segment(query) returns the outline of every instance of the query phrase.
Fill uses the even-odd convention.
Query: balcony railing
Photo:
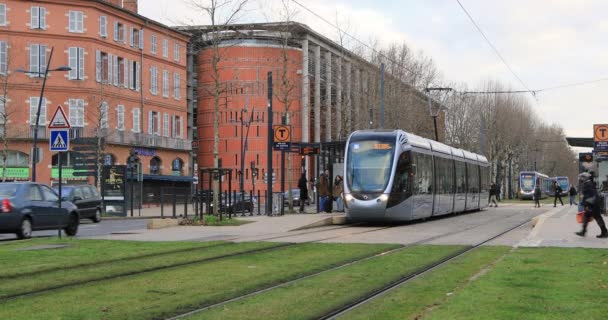
[[[162,136],[131,132],[130,130],[125,130],[88,128],[73,128],[69,129],[69,135],[71,140],[75,138],[104,137],[107,143],[134,146],[157,148],[162,148],[180,150],[191,150],[191,140],[187,139],[164,137]],[[34,136],[34,126],[27,127],[15,127],[7,128],[6,133],[8,139],[23,140],[32,140]],[[38,127],[38,138],[42,140],[47,140],[49,136],[49,130],[45,127]]]

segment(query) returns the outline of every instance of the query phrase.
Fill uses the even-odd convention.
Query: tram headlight
[[[351,194],[345,194],[345,200],[348,202],[352,201],[354,198]]]
[[[379,200],[383,202],[388,201],[389,197],[389,195],[387,194],[382,194],[381,196],[380,194]]]

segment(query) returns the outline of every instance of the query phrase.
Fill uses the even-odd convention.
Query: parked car
[[[250,198],[250,195],[245,192],[244,197],[238,192],[235,199],[234,196],[229,203],[229,199],[222,198],[220,209],[220,211],[228,213],[228,212],[232,213],[241,212],[252,212],[253,208],[253,204]],[[210,205],[213,206],[213,204]]]
[[[68,201],[61,201],[61,209],[59,206],[59,197],[51,188],[43,184],[28,182],[9,182],[7,183],[0,183],[0,233],[16,233],[19,239],[30,238],[33,230],[41,230],[64,229],[65,233],[70,236],[76,236],[79,224],[79,217],[76,206],[72,203]]]
[[[80,219],[85,218],[90,219],[94,222],[97,223],[101,221],[102,207],[102,197],[94,186],[88,185],[66,185],[62,187],[62,199],[64,200],[73,202],[76,206]],[[58,193],[59,193],[57,185],[53,189]]]
[[[296,206],[300,206],[300,190],[297,188],[293,188],[292,191],[293,205]],[[289,202],[289,193],[290,192],[286,191],[283,198],[284,200],[284,206],[287,206]],[[305,204],[306,205],[310,205],[310,203],[309,199],[306,199]]]

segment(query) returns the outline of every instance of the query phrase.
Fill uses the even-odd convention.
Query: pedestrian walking
[[[579,180],[582,184],[582,190],[583,198],[581,199],[581,203],[584,207],[584,214],[582,230],[576,233],[576,235],[585,237],[588,224],[590,219],[593,218],[601,229],[601,233],[595,237],[600,238],[608,238],[608,230],[602,217],[601,212],[601,198],[593,181],[590,174],[584,172],[579,175]]]
[[[502,198],[501,191],[501,187],[500,183],[499,183],[495,185],[495,192],[496,200],[500,202]]]
[[[538,181],[535,187],[533,196],[535,203],[535,209],[536,207],[540,208],[541,188],[540,190],[540,187],[539,183]]]
[[[317,188],[319,195],[319,210],[322,211],[326,211],[327,205],[326,201],[330,201],[332,200],[327,198],[331,195],[330,188],[327,177],[325,173],[321,173],[318,180],[317,184]]]
[[[489,190],[490,200],[489,199],[490,205],[488,206],[492,207],[492,202],[496,208],[497,206],[496,198],[497,196],[497,191],[498,191],[497,187],[495,183],[492,183]]]
[[[334,182],[333,192],[333,196],[336,202],[336,211],[338,212],[342,212],[344,211],[343,206],[343,180],[341,176],[337,175]]]
[[[577,196],[577,191],[573,184],[571,184],[570,187],[569,192],[569,196],[570,206],[574,205],[578,205],[575,200],[576,194]]]
[[[308,198],[308,186],[307,188],[308,181],[307,181],[305,172],[304,171],[301,175],[300,179],[298,181],[298,187],[300,191],[300,213],[304,213],[305,211],[304,209],[305,203]]]
[[[561,198],[561,194],[563,191],[563,190],[559,184],[558,185],[557,181],[553,181],[554,199],[554,207],[556,207],[557,202],[558,198],[562,206],[564,205],[562,200]]]

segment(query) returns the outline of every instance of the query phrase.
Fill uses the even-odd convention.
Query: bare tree
[[[210,92],[213,98],[213,130],[214,134],[213,151],[214,167],[219,169],[219,132],[220,110],[221,97],[225,92],[225,85],[222,81],[220,75],[220,65],[222,54],[222,49],[221,45],[225,35],[229,30],[228,26],[238,20],[240,15],[244,12],[248,0],[190,0],[189,2],[192,8],[206,15],[210,22],[208,27],[195,44],[201,47],[206,47],[211,49],[211,72],[212,84]],[[218,181],[214,181],[213,186],[213,202],[214,214],[218,214],[218,202],[219,186]]]

